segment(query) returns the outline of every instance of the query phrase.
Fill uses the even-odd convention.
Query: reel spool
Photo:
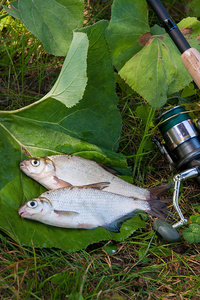
[[[158,120],[159,124],[158,126],[161,133],[166,144],[162,146],[164,152],[171,165],[172,165],[178,170],[183,170],[188,169],[192,167],[200,166],[200,143],[199,130],[196,126],[183,106],[176,106],[161,115]],[[196,179],[200,184],[200,175]]]
[[[196,126],[183,106],[177,106],[162,114],[157,121],[159,129],[163,137],[165,143],[161,144],[157,139],[153,139],[160,150],[167,158],[170,164],[174,166],[180,172],[173,178],[174,182],[173,204],[181,220],[172,226],[165,222],[157,219],[154,223],[154,228],[166,241],[171,242],[180,241],[180,236],[174,228],[181,226],[187,222],[182,213],[178,203],[179,197],[179,193],[181,181],[187,180],[193,178],[195,178],[200,185],[200,129]],[[200,124],[200,120],[198,120],[196,124]]]

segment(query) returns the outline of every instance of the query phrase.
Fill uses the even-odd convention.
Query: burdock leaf
[[[42,122],[29,118],[28,114],[32,112],[33,108],[27,109],[27,117],[25,111],[22,117],[19,113],[8,114],[1,114],[0,133],[0,156],[1,160],[0,181],[0,227],[8,234],[20,244],[31,246],[31,242],[37,247],[57,247],[62,249],[74,251],[85,247],[89,244],[104,239],[110,239],[110,234],[101,228],[96,231],[73,230],[63,229],[52,227],[22,219],[18,215],[18,210],[21,204],[41,194],[45,189],[30,178],[29,178],[19,170],[19,164],[21,160],[27,158],[23,153],[23,149],[35,156],[44,156],[48,154],[58,154],[62,153],[77,154],[81,153],[82,155],[100,162],[109,163],[124,166],[125,161],[123,157],[105,149],[102,149],[96,146],[80,140],[73,138],[59,130],[59,124],[54,124],[50,122]],[[40,103],[34,109],[34,116],[37,117],[40,113]],[[52,103],[47,100],[46,104],[47,108]],[[52,107],[52,114],[54,112]]]
[[[14,7],[8,8],[4,7],[8,13],[15,17],[19,18],[23,23],[34,35],[40,39],[44,46],[47,52],[56,55],[63,56],[67,54],[73,35],[73,30],[82,27],[83,20],[84,4],[84,0],[70,0],[66,1],[58,0],[18,0],[18,10],[16,5],[16,1],[14,1]]]
[[[75,32],[70,48],[68,52],[60,73],[58,78],[56,82],[53,87],[48,94],[43,97],[40,101],[49,98],[53,98],[58,100],[64,104],[68,107],[70,107],[74,105],[82,99],[85,89],[87,82],[87,56],[89,43],[88,39],[87,34],[79,32]]]
[[[70,252],[85,248],[89,244],[110,239],[122,241],[131,234],[139,227],[144,227],[145,223],[138,217],[133,218],[122,225],[121,233],[112,233],[102,228],[98,228],[93,230],[85,230],[67,229],[59,228],[20,218],[18,214],[19,207],[26,201],[36,197],[44,191],[44,188],[19,170],[19,164],[21,160],[27,158],[24,154],[22,149],[25,149],[34,156],[43,156],[50,154],[70,153],[77,154],[82,153],[82,155],[98,161],[117,166],[125,166],[125,161],[123,157],[117,154],[71,137],[63,133],[52,123],[47,126],[47,122],[39,122],[27,117],[24,111],[23,117],[16,113],[9,115],[1,114],[0,133],[0,156],[1,160],[0,181],[0,228],[4,231],[21,245],[40,247],[55,247],[63,249]],[[38,104],[37,111],[35,107],[34,115],[40,114],[40,104]],[[27,114],[32,112],[32,108],[30,108]],[[48,99],[46,104],[48,106]]]
[[[88,60],[88,81],[83,98],[76,106],[68,108],[60,102],[50,98],[13,112],[0,112],[0,159],[1,163],[0,174],[0,228],[21,245],[40,247],[55,247],[69,251],[74,251],[85,248],[92,243],[112,239],[122,241],[140,227],[146,226],[144,222],[138,217],[133,218],[125,222],[122,226],[121,233],[113,233],[102,228],[90,230],[63,229],[21,218],[18,214],[18,209],[24,202],[40,195],[46,189],[20,171],[19,166],[20,162],[27,157],[28,153],[34,156],[43,156],[62,153],[78,155],[94,160],[113,167],[126,167],[126,161],[124,157],[116,152],[121,131],[121,118],[117,106],[117,100],[115,88],[114,74],[104,32],[108,23],[103,21],[84,29],[89,39]]]
[[[148,33],[150,30],[148,23],[147,3],[143,0],[114,0],[112,8],[112,17],[108,27],[106,31],[106,34],[111,51],[112,52],[113,62],[117,69],[120,70],[125,63],[133,56],[139,51],[141,50],[142,46],[138,41],[144,33]]]
[[[190,83],[191,78],[183,65],[179,54],[174,44],[172,44],[171,39],[165,34],[161,36],[150,36],[146,46],[138,53],[127,62],[119,72],[120,76],[138,93],[145,99],[146,99],[151,106],[155,108],[159,108],[165,104],[167,100],[167,95],[178,91]]]
[[[192,79],[185,68],[181,60],[181,54],[171,39],[160,26],[155,26],[149,29],[148,20],[148,15],[146,1],[142,0],[131,1],[115,0],[113,3],[111,20],[107,30],[107,37],[111,50],[113,58],[113,62],[121,76],[129,86],[142,96],[149,104],[155,108],[159,108],[165,104],[167,100],[167,96],[179,91],[190,83]],[[199,39],[200,22],[194,18],[188,18],[181,21],[178,25],[183,34],[192,46],[200,51]]]

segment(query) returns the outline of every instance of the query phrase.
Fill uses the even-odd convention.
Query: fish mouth
[[[23,161],[20,163],[20,169],[24,171],[24,170],[28,170],[27,167],[26,163]]]
[[[23,218],[24,212],[19,212],[19,216]]]
[[[19,211],[18,213],[20,217],[23,217],[24,211]]]
[[[20,209],[19,207],[18,213],[20,217],[24,218],[25,215],[28,215],[26,211],[25,211],[23,207],[21,207]]]
[[[23,160],[20,164],[20,169],[26,167],[25,163],[24,162]]]

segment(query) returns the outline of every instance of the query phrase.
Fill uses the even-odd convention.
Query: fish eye
[[[40,165],[40,161],[37,159],[33,159],[32,161],[31,159],[31,164],[35,167],[39,166]]]
[[[31,201],[30,201],[27,203],[28,207],[33,208],[37,207],[38,204],[37,201],[33,200]]]

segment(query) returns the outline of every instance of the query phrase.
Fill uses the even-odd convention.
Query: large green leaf
[[[36,36],[41,40],[47,52],[51,53],[55,55],[66,55],[70,45],[72,38],[73,34],[73,30],[82,27],[83,20],[84,4],[84,0],[70,0],[66,1],[60,0],[18,0],[18,7],[15,0],[12,7],[8,8],[4,7],[6,11],[15,17],[19,18],[28,29]]]
[[[20,244],[31,246],[32,242],[36,247],[57,247],[69,251],[75,251],[86,247],[88,244],[109,239],[122,240],[131,234],[139,227],[144,226],[144,222],[137,217],[130,220],[125,223],[120,234],[114,234],[102,228],[91,230],[78,230],[64,229],[53,227],[23,219],[18,216],[18,210],[21,204],[41,194],[45,189],[24,174],[19,169],[19,162],[26,157],[22,149],[26,148],[33,156],[43,156],[48,154],[71,153],[76,154],[105,163],[121,167],[125,166],[125,159],[120,155],[87,143],[83,141],[73,138],[66,134],[59,128],[59,124],[55,124],[51,122],[44,122],[31,119],[28,115],[31,114],[37,117],[41,112],[41,104],[34,106],[34,114],[32,114],[33,108],[27,109],[27,116],[24,110],[23,117],[18,113],[13,113],[9,115],[5,113],[0,115],[0,157],[1,161],[0,180],[0,227],[8,234]],[[45,105],[53,115],[55,106],[50,109],[51,102],[47,100]],[[59,103],[55,101],[55,104]]]
[[[23,117],[24,116],[42,122],[46,122],[46,127],[50,126],[52,122],[56,128],[71,136],[88,142],[109,150],[116,151],[118,147],[122,126],[121,116],[117,107],[118,99],[115,90],[115,83],[114,74],[108,47],[105,37],[104,31],[108,24],[108,21],[102,21],[94,25],[86,28],[82,31],[87,34],[89,41],[89,46],[87,60],[87,72],[88,80],[82,100],[75,106],[68,108],[57,101],[50,99],[48,100],[49,105],[46,105],[46,100],[41,102],[38,110],[38,102],[31,104],[32,110],[22,109],[19,111],[19,115]]]
[[[159,108],[165,104],[167,100],[167,96],[179,91],[190,83],[193,80],[186,70],[181,60],[181,56],[179,51],[173,42],[163,29],[156,25],[150,29],[147,20],[147,8],[145,0],[131,1],[115,0],[113,5],[111,21],[107,30],[107,37],[113,56],[113,61],[120,75],[129,85],[155,108]],[[187,18],[177,24],[191,45],[200,50],[198,38],[200,27],[200,22],[193,18]]]
[[[143,47],[138,41],[143,34],[150,31],[148,23],[147,3],[143,0],[114,0],[112,8],[112,16],[106,34],[112,54],[114,64],[119,71],[125,63]]]
[[[123,224],[121,233],[112,233],[102,228],[91,230],[78,230],[57,228],[23,219],[18,216],[18,210],[21,204],[41,194],[45,189],[19,170],[19,164],[26,156],[23,150],[24,148],[34,156],[43,156],[54,154],[65,153],[79,155],[115,167],[126,167],[126,161],[123,156],[111,151],[117,149],[121,128],[121,119],[117,107],[117,98],[115,93],[114,74],[104,33],[106,27],[108,23],[103,21],[83,30],[89,38],[88,63],[88,81],[83,99],[74,107],[68,108],[60,102],[50,98],[46,100],[12,112],[0,112],[0,158],[1,162],[0,177],[0,227],[8,234],[19,243],[30,246],[33,244],[38,247],[57,247],[69,251],[75,251],[84,248],[89,244],[103,240],[113,239],[121,241],[130,235],[139,227],[145,226],[144,222],[138,217],[133,218]]]
[[[83,33],[75,32],[71,45],[66,58],[63,65],[59,76],[56,82],[50,92],[44,97],[40,101],[51,97],[58,100],[64,104],[68,107],[70,107],[74,105],[82,99],[85,89],[87,81],[86,68],[87,70],[87,61],[88,43],[89,45],[87,34]]]
[[[119,72],[120,76],[138,93],[148,101],[151,106],[158,108],[164,105],[167,101],[167,95],[178,91],[187,85],[192,80],[182,63],[180,56],[180,54],[168,35],[165,34],[160,36],[152,36],[147,43],[148,43],[139,53],[129,60]]]

